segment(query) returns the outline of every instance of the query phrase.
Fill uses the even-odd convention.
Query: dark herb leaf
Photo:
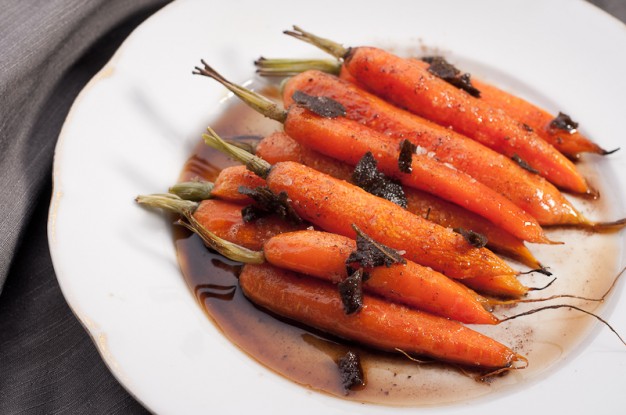
[[[253,199],[255,203],[242,209],[242,216],[245,222],[253,221],[265,216],[275,214],[293,223],[301,223],[302,220],[292,207],[288,196],[285,192],[281,192],[277,195],[268,188],[263,186],[252,189],[241,185],[238,189],[239,193],[246,195]]]
[[[528,171],[535,174],[539,174],[539,171],[534,168],[524,160],[516,154],[512,155],[512,160],[516,162],[519,166]]]
[[[359,386],[365,386],[365,381],[359,356],[355,353],[349,350],[346,354],[339,359],[338,364],[342,385],[346,394],[353,388]]]
[[[359,267],[368,268],[372,268],[384,265],[388,267],[396,263],[406,264],[406,261],[398,251],[374,240],[360,230],[354,223],[352,226],[356,233],[357,250],[351,253],[346,261],[346,265],[350,266],[356,263]]]
[[[293,93],[292,97],[295,102],[322,117],[327,118],[334,118],[346,115],[346,109],[342,104],[328,97],[322,96],[312,96],[298,90]]]
[[[352,176],[353,183],[370,193],[388,200],[404,208],[407,208],[407,200],[402,186],[398,183],[390,179],[377,169],[377,162],[371,152],[367,152],[362,158],[356,166]]]
[[[480,97],[480,91],[471,84],[471,75],[468,73],[460,74],[460,71],[442,57],[438,56],[434,56],[432,57],[425,57],[421,59],[430,64],[428,71],[432,74],[440,78],[454,86],[467,92],[474,97]]]
[[[339,293],[341,298],[345,313],[349,315],[357,312],[362,308],[363,304],[362,281],[362,269],[359,269],[338,284]]]
[[[416,152],[417,146],[408,140],[403,140],[400,147],[400,153],[398,161],[398,166],[400,171],[407,174],[412,172],[412,157]]]
[[[480,233],[471,230],[467,230],[463,228],[454,228],[453,230],[458,233],[462,235],[469,244],[477,248],[481,248],[487,246],[488,240],[486,236]]]
[[[569,115],[559,112],[556,118],[552,120],[549,124],[550,128],[563,130],[572,133],[574,133],[578,127],[578,123],[572,120]]]

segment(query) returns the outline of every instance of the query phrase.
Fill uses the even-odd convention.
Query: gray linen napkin
[[[51,170],[54,147],[63,122],[75,97],[94,74],[103,66],[120,44],[137,25],[167,2],[163,0],[0,0],[0,414],[144,413],[145,409],[127,394],[106,368],[90,339],[63,299],[51,262],[46,232],[46,221],[51,192]]]

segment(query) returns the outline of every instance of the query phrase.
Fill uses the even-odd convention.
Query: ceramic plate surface
[[[49,222],[50,246],[57,275],[67,301],[91,335],[107,365],[122,384],[148,408],[156,413],[265,413],[334,414],[363,413],[367,414],[415,412],[415,408],[378,406],[342,400],[301,387],[264,368],[226,340],[200,308],[180,275],[171,230],[165,216],[147,211],[134,203],[136,194],[162,192],[177,179],[182,166],[207,125],[220,116],[227,94],[216,84],[190,74],[202,57],[233,81],[243,83],[255,77],[252,62],[261,55],[269,57],[324,57],[319,51],[280,33],[294,24],[347,45],[373,44],[409,53],[437,50],[474,72],[550,108],[566,111],[584,125],[584,131],[606,148],[624,147],[623,98],[626,94],[626,26],[583,1],[482,0],[470,2],[432,0],[379,2],[319,0],[307,3],[272,1],[214,2],[183,0],[170,4],[139,27],[79,96],[66,122],[57,147],[54,169],[54,189]],[[539,377],[521,385],[466,402],[418,409],[422,414],[485,413],[529,414],[534,412],[589,413],[625,406],[626,348],[605,328],[596,323],[575,349]],[[622,151],[594,162],[601,178],[605,208],[612,217],[626,217],[626,153]],[[626,304],[621,283],[600,312],[620,331],[626,334]],[[624,265],[624,238],[619,234],[610,269],[615,271]]]

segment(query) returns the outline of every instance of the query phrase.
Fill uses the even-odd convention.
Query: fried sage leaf
[[[401,143],[400,148],[400,152],[398,162],[398,167],[400,171],[407,174],[412,172],[412,166],[413,156],[416,152],[417,146],[408,140],[404,139]]]
[[[378,170],[377,166],[377,162],[371,152],[367,152],[357,164],[353,173],[352,178],[353,183],[370,193],[388,200],[404,208],[407,208],[407,198],[401,185],[388,177]]]
[[[318,115],[325,118],[335,118],[346,115],[346,109],[342,104],[328,97],[322,96],[312,96],[298,90],[292,96],[293,100],[298,104]]]
[[[353,388],[363,386],[365,385],[365,380],[359,356],[355,352],[349,351],[338,360],[338,364],[342,385],[346,394]]]
[[[471,75],[468,73],[461,74],[459,70],[440,56],[433,56],[431,57],[423,57],[422,60],[430,64],[428,71],[432,74],[440,78],[454,86],[467,92],[474,97],[480,97],[480,91],[471,84]]]
[[[275,214],[293,223],[301,223],[302,220],[292,207],[288,196],[284,191],[277,194],[273,193],[268,187],[262,186],[252,189],[241,185],[238,189],[239,193],[246,195],[253,199],[255,203],[242,209],[242,216],[245,222],[250,222],[262,217]]]
[[[578,123],[572,120],[570,116],[564,113],[560,112],[549,124],[550,128],[554,129],[558,129],[566,131],[570,133],[575,133],[578,127]]]
[[[362,277],[363,271],[360,267],[359,269],[355,271],[345,279],[338,284],[339,293],[343,304],[344,312],[349,315],[357,312],[362,308],[363,304]]]
[[[488,242],[488,238],[484,235],[480,233],[476,232],[472,230],[467,230],[463,228],[454,228],[453,230],[458,233],[462,235],[469,244],[477,248],[482,248],[486,246]]]
[[[346,261],[346,265],[351,266],[357,263],[359,267],[368,268],[372,268],[384,265],[388,267],[396,263],[406,264],[406,260],[400,252],[383,244],[376,241],[367,235],[354,224],[352,226],[356,233],[357,250],[352,252]]]

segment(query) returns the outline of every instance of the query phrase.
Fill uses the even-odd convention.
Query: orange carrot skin
[[[364,291],[379,295],[393,302],[399,303],[444,317],[470,324],[496,324],[499,320],[485,309],[477,299],[476,295],[460,284],[429,268],[420,266],[408,260],[406,264],[395,264],[388,267],[382,266],[366,270],[370,276],[363,284]],[[350,254],[356,250],[356,241],[340,235],[317,231],[305,230],[277,235],[266,242],[263,249],[266,260],[277,267],[324,279],[333,282],[339,282],[347,278],[346,262]]]
[[[414,310],[365,295],[363,308],[357,313],[350,315],[344,313],[337,289],[329,283],[267,265],[245,265],[238,281],[245,296],[254,303],[279,315],[338,336],[383,350],[395,352],[399,349],[405,352],[428,356],[444,361],[471,366],[490,368],[510,367],[516,360],[525,360],[506,346],[455,321]]]
[[[266,179],[270,189],[276,193],[283,191],[290,197],[292,206],[301,217],[329,232],[336,233],[353,238],[357,237],[351,225],[355,224],[364,232],[377,241],[398,250],[406,251],[405,257],[421,265],[428,266],[452,278],[461,279],[483,275],[508,275],[514,278],[515,272],[503,261],[486,248],[474,248],[460,235],[449,229],[437,225],[407,211],[396,204],[375,196],[351,184],[324,174],[298,163],[290,162],[283,162],[273,165]]]
[[[218,236],[226,240],[253,250],[261,250],[265,242],[272,237],[280,233],[304,229],[305,225],[295,225],[277,217],[271,216],[261,218],[253,222],[244,223],[241,213],[242,205],[214,199],[203,200],[193,215],[204,227]]]
[[[578,131],[572,133],[557,129],[551,128],[550,125],[555,116],[546,111],[523,99],[508,93],[494,86],[473,78],[472,81],[475,87],[481,91],[481,99],[496,107],[501,108],[514,118],[534,129],[537,134],[553,146],[559,151],[571,159],[578,159],[582,153],[588,152],[599,154],[607,154],[604,149]]]
[[[534,217],[541,225],[573,224],[581,222],[581,217],[568,200],[550,183],[542,177],[524,170],[509,158],[494,151],[475,141],[392,105],[376,96],[343,79],[351,75],[342,67],[342,79],[317,71],[308,71],[293,77],[285,84],[283,91],[283,100],[287,106],[293,103],[292,95],[297,89],[314,96],[327,96],[345,105],[348,117],[376,130],[397,138],[399,143],[402,139],[407,139],[433,153],[443,162],[449,163],[505,196]]]
[[[599,154],[606,154],[606,151],[597,144],[586,137],[578,131],[571,132],[551,128],[550,124],[555,117],[547,111],[520,97],[505,91],[491,84],[473,77],[471,83],[480,91],[480,99],[494,106],[503,110],[513,118],[529,126],[542,138],[553,146],[560,152],[571,159],[578,159],[582,153],[589,152]],[[416,60],[421,66],[427,69],[429,64],[421,60]]]
[[[460,228],[477,232],[488,238],[487,246],[493,251],[518,261],[531,268],[538,268],[542,266],[520,239],[487,221],[483,218],[468,211],[457,205],[448,202],[428,193],[413,189],[405,192],[407,199],[407,210],[423,217],[442,226],[453,229]]]
[[[344,64],[351,75],[378,95],[401,107],[444,126],[450,126],[456,131],[478,141],[487,146],[509,157],[519,156],[540,172],[547,179],[560,188],[578,193],[591,193],[585,180],[577,171],[573,163],[533,132],[525,129],[523,124],[513,119],[504,112],[460,90],[431,74],[412,59],[404,59],[377,48],[360,47],[351,49],[350,54],[344,59]]]
[[[256,155],[273,164],[283,161],[294,161],[337,178],[348,181],[350,180],[354,168],[346,163],[342,163],[332,158],[323,155],[306,146],[304,146],[281,131],[273,133],[263,138],[256,146]]]
[[[538,268],[542,266],[520,239],[501,229],[485,219],[459,206],[443,200],[435,196],[413,188],[404,188],[407,199],[407,210],[445,227],[452,228],[462,228],[480,233],[486,236],[489,242],[487,246],[495,252],[505,255],[522,263],[531,268]],[[350,181],[353,168],[347,164],[326,156],[298,143],[283,132],[276,132],[262,139],[256,147],[256,154],[260,157],[272,164],[284,161],[295,161],[342,180]]]
[[[486,218],[521,239],[540,243],[548,241],[536,220],[509,200],[466,174],[437,161],[424,154],[413,154],[412,172],[408,174],[400,172],[398,166],[399,151],[395,140],[345,117],[331,118],[323,118],[299,106],[292,106],[284,123],[285,132],[294,139],[324,154],[344,161],[355,166],[367,151],[371,151],[378,162],[378,168],[386,174],[399,180],[404,185],[420,189],[455,203]]]
[[[214,187],[211,192],[212,196],[219,198],[219,199],[237,203],[252,203],[251,198],[239,192],[239,187],[242,186],[253,189],[266,185],[264,180],[247,169],[246,166],[238,165],[224,168],[217,177],[214,183]]]

